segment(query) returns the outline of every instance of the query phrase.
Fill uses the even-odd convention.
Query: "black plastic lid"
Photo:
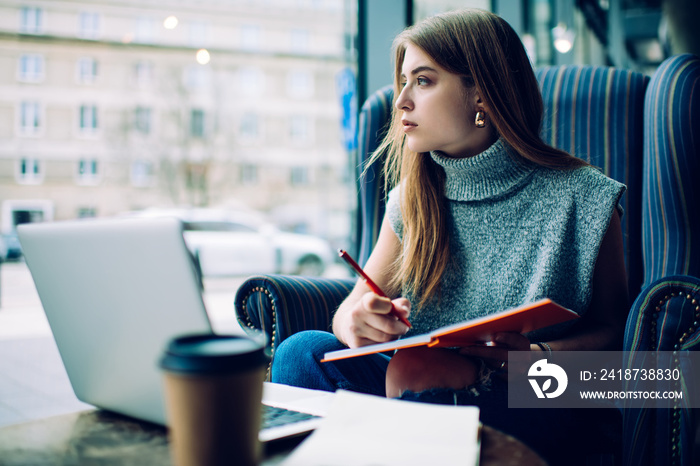
[[[179,337],[172,340],[169,344],[160,362],[160,367],[169,371],[196,374],[223,374],[244,371],[264,366],[269,363],[269,359],[265,354],[263,344],[253,339],[241,336],[229,335],[199,334]]]

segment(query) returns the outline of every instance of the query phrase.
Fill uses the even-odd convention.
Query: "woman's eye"
[[[418,77],[416,80],[417,84],[420,85],[427,85],[431,82],[426,78],[422,77]]]

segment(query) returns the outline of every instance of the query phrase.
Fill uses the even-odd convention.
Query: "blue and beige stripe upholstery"
[[[637,72],[609,67],[571,65],[541,68],[535,71],[542,92],[545,109],[545,116],[541,135],[545,142],[585,160],[612,178],[626,185],[628,189],[621,201],[625,213],[622,219],[623,235],[630,296],[636,296],[640,289],[642,279],[641,232],[641,213],[639,208],[642,190],[643,122],[644,95],[649,78]]]
[[[393,86],[388,85],[373,93],[363,105],[359,117],[359,124],[358,145],[356,165],[358,186],[358,237],[359,251],[356,258],[359,264],[364,265],[373,249],[378,236],[385,210],[385,198],[383,168],[383,157],[370,166],[366,167],[366,163],[376,149],[386,133],[393,108]]]
[[[644,168],[642,210],[642,229],[645,288],[638,297],[628,317],[624,347],[627,351],[699,351],[700,347],[700,191],[697,180],[700,175],[700,57],[685,54],[672,57],[663,62],[652,76],[645,99],[644,152]],[[693,450],[699,423],[697,412],[680,404],[673,409],[628,409],[623,411],[624,436],[623,457],[627,465],[653,465],[658,464],[683,465],[697,464],[699,452]]]
[[[302,330],[330,330],[331,326],[332,314],[354,286],[354,280],[317,278],[296,276],[272,275],[253,276],[246,280],[237,291],[234,304],[238,321],[243,329],[251,333],[262,332],[267,339],[268,354],[272,357],[278,344],[291,335]]]
[[[700,277],[700,58],[689,53],[672,57],[663,62],[652,77],[645,101],[644,154],[645,174],[642,206],[644,219],[643,226],[643,254],[645,266],[644,284],[648,284],[664,276],[681,274]]]
[[[656,281],[645,288],[635,302],[628,318],[624,345],[625,351],[696,351],[700,349],[700,278],[686,276],[670,276]],[[685,390],[685,400],[679,400],[673,409],[623,409],[623,457],[625,465],[650,466],[661,464],[673,466],[689,466],[697,463],[699,458],[694,457],[693,447],[698,423],[697,410],[690,410],[684,403],[690,390],[698,390],[697,386],[688,388],[689,378],[687,373],[677,385],[665,385],[663,389]]]

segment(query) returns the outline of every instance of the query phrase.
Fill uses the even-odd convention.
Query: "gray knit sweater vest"
[[[451,261],[443,276],[440,295],[431,299],[422,309],[413,308],[411,319],[413,327],[407,336],[426,332],[442,326],[501,311],[547,297],[581,315],[585,314],[591,301],[591,283],[599,248],[613,214],[626,187],[591,167],[563,170],[550,169],[525,161],[515,153],[501,138],[487,150],[473,157],[458,159],[449,158],[439,153],[430,154],[433,160],[444,169],[446,177],[445,190],[449,211]],[[403,226],[400,208],[400,185],[389,193],[386,215],[398,237],[402,240]],[[573,324],[566,323],[528,334],[531,341],[547,341],[563,337]],[[406,297],[416,306],[416,298],[405,292]]]

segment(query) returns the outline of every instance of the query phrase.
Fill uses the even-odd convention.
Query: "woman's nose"
[[[410,98],[407,86],[404,86],[401,91],[395,103],[395,108],[398,110],[408,110],[412,109],[412,102]]]

